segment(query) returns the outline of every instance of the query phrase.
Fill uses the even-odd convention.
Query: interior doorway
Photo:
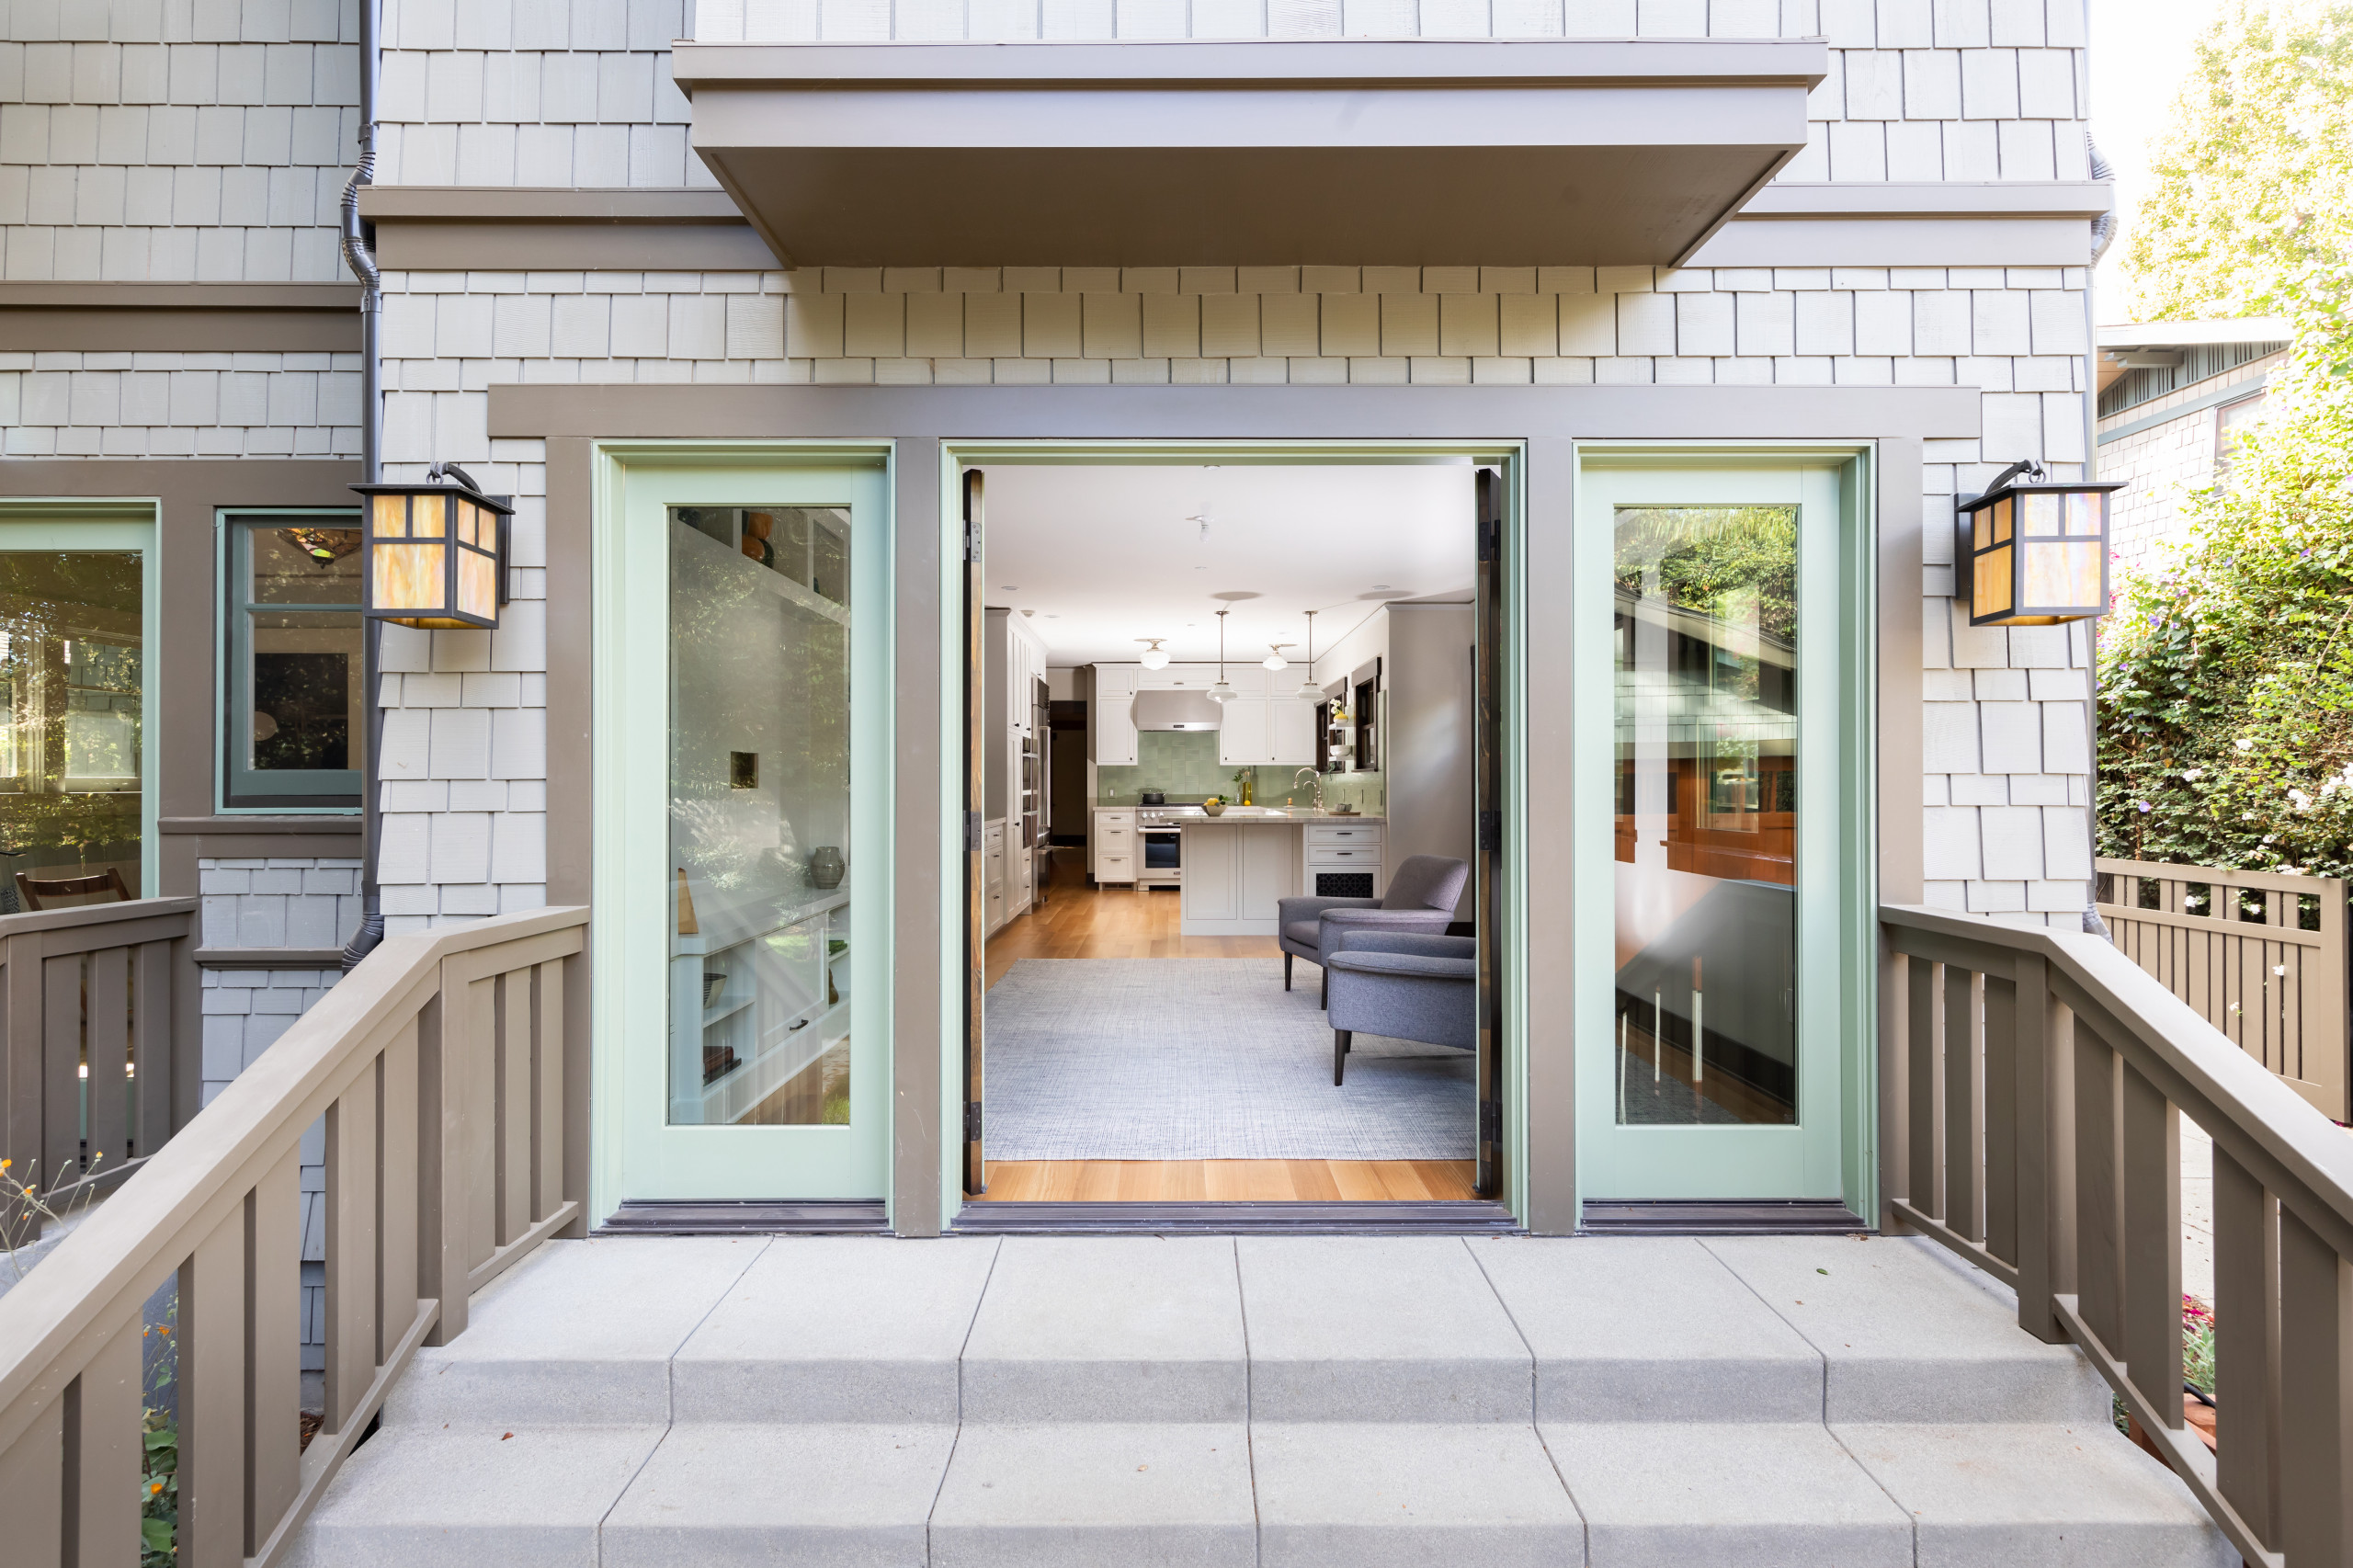
[[[1500,1196],[1504,1186],[1500,903],[1504,471],[1462,454],[1331,453],[1021,455],[963,467],[968,959],[963,1187],[968,1201],[1465,1201]]]

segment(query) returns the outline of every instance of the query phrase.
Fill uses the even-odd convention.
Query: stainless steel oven
[[[1137,880],[1139,886],[1180,886],[1182,879],[1182,830],[1169,813],[1147,810],[1139,812],[1138,824],[1141,856]]]

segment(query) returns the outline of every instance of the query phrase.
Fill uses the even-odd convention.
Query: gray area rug
[[[1321,971],[1302,960],[1291,993],[1283,991],[1279,958],[1228,960],[1021,960],[986,994],[986,1150],[991,1160],[1468,1159],[1474,1156],[1474,1065],[1470,1052],[1357,1034],[1343,1087],[1331,1084],[1332,1033],[1316,1001]]]

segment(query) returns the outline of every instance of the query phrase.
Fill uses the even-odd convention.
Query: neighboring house
[[[2128,483],[2113,501],[2111,543],[2117,558],[2128,565],[2148,564],[2154,546],[2180,541],[2179,511],[2184,496],[2217,483],[2226,474],[2233,430],[2261,410],[2268,378],[2285,362],[2292,327],[2282,318],[2242,319],[2113,325],[2098,327],[2097,469],[2101,478]]]
[[[1507,992],[1483,1132],[1487,1187],[1537,1231],[1574,1229],[1581,1197],[1807,1199],[1880,1215],[1870,1135],[1873,908],[1884,900],[2072,927],[2090,876],[2084,628],[1974,629],[1953,596],[1952,505],[2016,458],[2081,474],[2092,363],[2084,307],[2092,221],[2110,204],[2086,163],[2084,13],[2075,0],[1500,0],[1495,6],[1293,0],[1089,6],[386,0],[379,33],[347,6],[270,0],[163,6],[12,4],[0,52],[0,485],[22,551],[139,551],[144,646],[138,875],[151,892],[204,894],[222,1079],[320,993],[356,920],[361,704],[382,698],[381,906],[392,933],[553,903],[593,903],[596,977],[569,1011],[595,1068],[566,1147],[597,1218],[632,1199],[881,1199],[904,1233],[953,1222],[982,1126],[964,1069],[957,467],[1044,460],[1066,438],[1220,460],[1438,458],[1501,473],[1505,706],[1483,935]],[[1805,614],[1807,791],[1685,769],[1717,812],[1815,812],[1793,850],[1802,946],[1768,993],[1795,1019],[1808,1111],[1681,1170],[1608,1118],[1611,959],[1611,560],[1601,510],[1685,505],[1731,463],[1750,501],[1830,520],[1794,573]],[[864,1011],[842,1121],[688,1133],[665,1088],[665,984],[691,926],[671,850],[661,507],[851,509],[858,562],[848,864],[867,868],[844,963]],[[516,506],[508,601],[494,631],[386,630],[378,687],[360,678],[350,530],[369,453],[395,482],[451,460]],[[337,253],[335,210],[371,81],[378,164],[362,197],[383,298],[371,322]],[[708,983],[691,961],[676,971],[689,1030]]]

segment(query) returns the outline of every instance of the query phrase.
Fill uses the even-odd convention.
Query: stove
[[[1138,834],[1142,854],[1137,877],[1138,887],[1180,887],[1182,882],[1182,823],[1187,820],[1204,820],[1208,814],[1198,805],[1181,806],[1140,807],[1137,813]]]

